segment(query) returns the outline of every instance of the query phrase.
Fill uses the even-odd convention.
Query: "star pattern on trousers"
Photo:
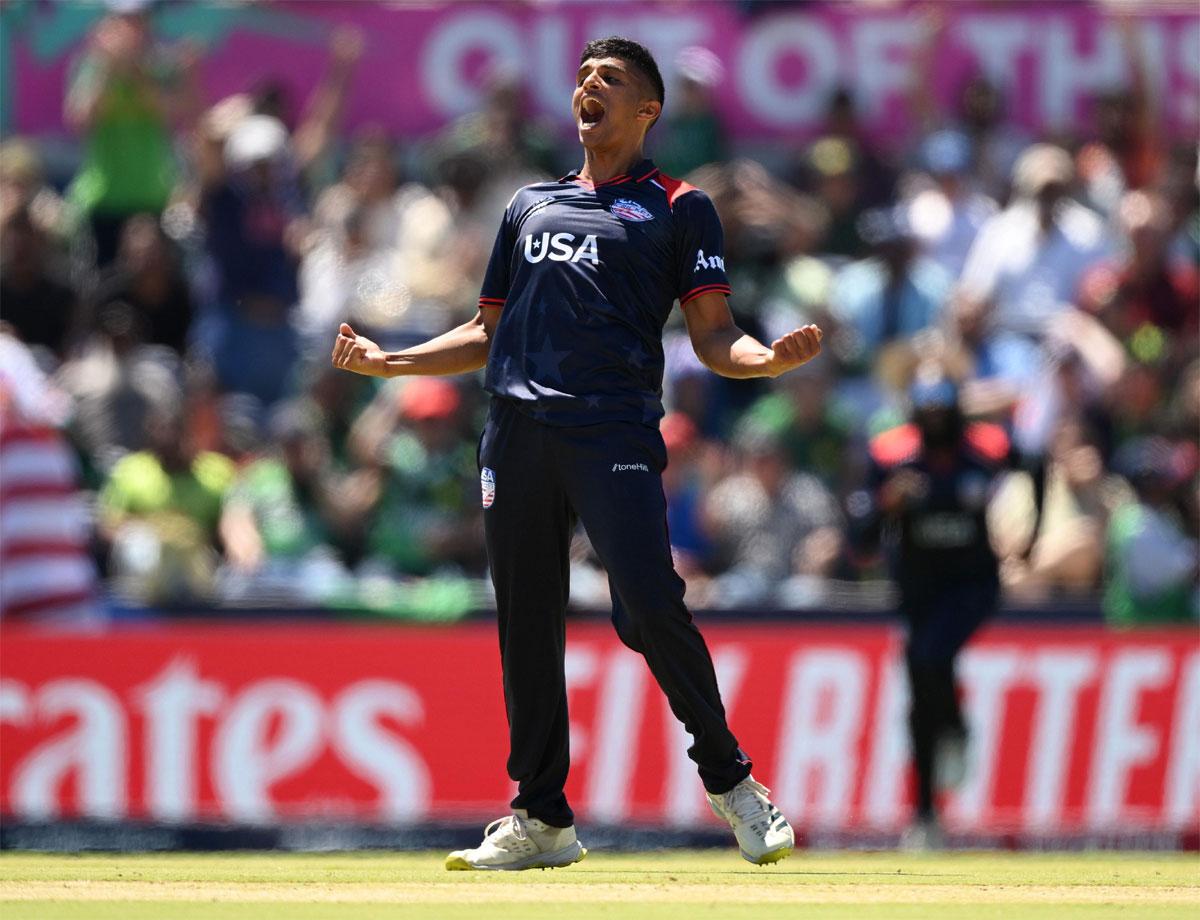
[[[543,339],[541,351],[527,353],[527,358],[534,363],[535,373],[539,378],[547,382],[562,383],[561,363],[569,355],[569,351],[561,351],[555,350],[548,336]]]
[[[598,409],[600,406],[600,397],[596,395],[589,395],[585,397],[585,403],[589,409]]]

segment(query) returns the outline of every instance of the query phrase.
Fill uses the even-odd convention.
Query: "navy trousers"
[[[919,819],[931,819],[936,815],[934,782],[936,766],[935,755],[938,739],[947,733],[965,737],[967,729],[958,697],[955,667],[958,655],[969,639],[996,610],[1000,585],[992,577],[979,580],[939,585],[935,590],[902,590],[901,610],[908,624],[906,662],[911,691],[909,727],[916,775],[916,812]]]
[[[564,792],[569,767],[568,715],[564,673],[565,615],[569,590],[569,544],[577,521],[581,521],[610,579],[614,625],[623,643],[644,656],[673,711],[694,739],[689,751],[707,791],[725,793],[750,773],[751,765],[727,725],[710,654],[683,601],[684,584],[673,568],[666,522],[666,503],[660,478],[666,463],[666,450],[658,430],[633,423],[608,423],[571,428],[541,424],[505,400],[494,398],[480,443],[479,458],[483,487],[486,542],[497,602],[505,700],[510,733],[509,775],[519,786],[512,805],[553,826],[568,827],[575,821]]]

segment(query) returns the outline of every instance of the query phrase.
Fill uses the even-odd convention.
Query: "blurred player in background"
[[[487,367],[485,387],[493,398],[479,453],[487,548],[496,595],[511,751],[507,770],[518,786],[512,814],[491,824],[480,847],[449,854],[449,869],[520,869],[568,865],[584,857],[564,789],[570,762],[564,656],[570,537],[581,520],[610,578],[614,623],[623,642],[644,656],[673,710],[695,740],[688,754],[697,763],[712,809],[732,825],[744,858],[758,864],[774,863],[793,851],[793,830],[750,775],[751,764],[727,724],[709,652],[684,603],[684,584],[672,565],[661,476],[667,456],[659,429],[663,369],[662,328],[676,300],[681,303],[693,347],[702,362],[717,374],[736,378],[777,376],[817,356],[822,332],[815,326],[800,327],[765,346],[736,327],[729,311],[721,225],[707,195],[661,173],[643,154],[644,137],[663,111],[664,84],[651,53],[631,40],[611,38],[589,42],[582,53],[571,107],[585,154],[583,168],[558,180],[519,189],[506,208],[473,320],[420,346],[388,354],[344,323],[333,349],[334,366],[373,376],[464,373]]]
[[[905,835],[904,844],[915,849],[937,848],[943,843],[934,794],[960,785],[966,777],[968,729],[961,709],[955,675],[956,657],[975,631],[996,611],[1000,593],[999,564],[988,535],[987,507],[1000,478],[1012,464],[1013,455],[1008,437],[998,425],[966,422],[961,411],[957,386],[937,368],[922,368],[911,391],[912,421],[874,437],[870,446],[870,469],[867,487],[850,495],[848,507],[852,528],[861,547],[871,549],[882,545],[899,591],[901,613],[907,626],[906,662],[911,691],[910,731],[917,782],[916,819]]]

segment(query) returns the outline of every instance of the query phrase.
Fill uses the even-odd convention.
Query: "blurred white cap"
[[[227,166],[233,170],[240,170],[262,160],[273,161],[283,156],[288,150],[289,141],[287,129],[278,119],[268,115],[255,114],[244,117],[232,130],[225,143],[224,156]]]
[[[1013,174],[1014,189],[1020,197],[1032,198],[1037,196],[1043,188],[1051,184],[1070,185],[1074,179],[1074,167],[1070,154],[1062,148],[1052,144],[1041,143],[1032,145],[1023,152],[1015,163]]]
[[[675,60],[676,72],[684,79],[702,86],[711,88],[720,84],[724,77],[725,69],[719,57],[713,52],[701,46],[690,46],[680,51]]]

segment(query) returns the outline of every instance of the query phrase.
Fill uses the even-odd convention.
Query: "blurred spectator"
[[[143,212],[158,216],[166,207],[177,175],[171,138],[173,125],[186,122],[198,113],[197,52],[188,46],[171,52],[154,43],[147,2],[123,0],[110,4],[110,12],[94,28],[87,49],[71,77],[65,105],[65,122],[85,137],[85,163],[69,189],[69,198],[90,223],[99,266],[107,265],[115,257],[121,228],[128,217]]]
[[[1126,191],[1149,188],[1160,179],[1165,158],[1160,141],[1161,127],[1155,124],[1154,107],[1151,102],[1147,69],[1132,18],[1126,12],[1117,16],[1117,25],[1124,49],[1130,80],[1128,87],[1116,87],[1096,98],[1093,122],[1097,127],[1098,137],[1079,151],[1076,159],[1086,201],[1106,216],[1112,213]]]
[[[1168,332],[1194,335],[1200,325],[1200,272],[1196,264],[1182,258],[1170,259],[1169,247],[1171,228],[1169,207],[1158,195],[1141,191],[1126,193],[1116,208],[1116,225],[1126,245],[1119,255],[1090,269],[1083,279],[1082,305],[1101,317],[1109,328],[1124,341],[1130,340],[1146,324]]]
[[[490,74],[485,97],[476,111],[461,116],[443,132],[438,145],[441,157],[451,158],[465,156],[482,159],[489,164],[490,172],[508,171],[552,175],[562,172],[552,128],[543,126],[530,112],[522,72],[501,72]]]
[[[925,254],[939,264],[951,279],[958,280],[974,239],[985,222],[997,212],[997,206],[994,200],[974,188],[970,173],[972,151],[970,139],[960,131],[942,130],[927,137],[921,146],[921,165],[931,181],[919,184],[913,183],[901,204],[905,219]]]
[[[681,413],[672,413],[663,418],[660,427],[668,455],[668,463],[663,475],[663,485],[667,500],[667,522],[676,569],[685,580],[690,581],[711,567],[713,560],[713,545],[705,527],[702,501],[713,481],[709,449],[691,419]]]
[[[848,450],[851,439],[848,421],[834,403],[832,391],[833,380],[829,362],[810,362],[778,381],[775,391],[757,400],[743,416],[747,424],[778,434],[792,468],[816,474],[828,488],[838,493],[865,471],[857,469],[856,452]]]
[[[146,431],[147,450],[125,456],[113,467],[98,497],[98,517],[102,538],[111,546],[110,567],[125,592],[147,603],[168,604],[211,600],[216,562],[215,542],[223,499],[235,475],[234,463],[220,454],[194,451],[184,420],[177,407],[157,407],[147,416]]]
[[[399,244],[407,210],[413,201],[429,194],[419,183],[401,183],[398,161],[399,152],[392,138],[380,128],[368,128],[355,137],[348,153],[345,167],[339,181],[321,194],[314,208],[314,215],[319,229],[332,234],[341,231],[349,215],[356,211],[362,211],[362,233],[366,247],[375,252],[393,251]]]
[[[177,356],[163,349],[145,346],[137,315],[129,304],[111,300],[97,313],[95,330],[82,344],[79,352],[63,365],[57,378],[76,403],[71,425],[74,436],[95,469],[92,475],[102,478],[125,453],[144,449],[148,417],[154,410],[178,404],[182,398],[180,383],[182,372]]]
[[[727,160],[727,150],[724,130],[715,108],[714,93],[724,78],[725,69],[719,58],[707,48],[692,46],[682,50],[675,59],[675,95],[657,130],[662,133],[654,144],[654,160],[663,171],[673,176],[684,176],[702,165]]]
[[[287,318],[298,296],[297,258],[306,239],[308,227],[293,168],[287,131],[281,122],[269,115],[249,115],[239,120],[224,143],[221,166],[207,174],[200,212],[205,224],[205,241],[218,276],[218,306],[206,344],[211,353],[221,385],[228,390],[251,393],[268,405],[282,396],[299,349]]]
[[[864,254],[868,245],[861,237],[859,220],[865,207],[865,196],[858,173],[861,167],[854,146],[844,138],[826,137],[813,144],[809,151],[808,164],[811,179],[806,185],[827,210],[829,215],[825,234],[818,246],[819,251],[829,255],[851,258],[857,258]]]
[[[372,247],[368,236],[368,210],[358,205],[344,215],[339,226],[323,234],[303,259],[300,277],[301,298],[295,323],[314,351],[325,351],[330,336],[335,334],[340,322],[347,321],[377,333],[393,325],[408,309],[411,299],[408,289],[397,279],[397,254],[394,248]]]
[[[1112,241],[1099,217],[1067,197],[1074,175],[1069,155],[1059,147],[1038,143],[1023,153],[1014,170],[1014,202],[984,225],[974,243],[962,275],[957,317],[961,335],[979,354],[981,377],[999,376],[1020,381],[1037,361],[1035,344],[1045,332],[1049,319],[1077,300],[1084,271],[1111,252]]]
[[[131,307],[145,343],[164,345],[182,354],[186,348],[194,311],[191,293],[177,256],[157,221],[148,215],[138,215],[129,219],[122,228],[116,261],[99,281],[93,299],[99,309],[115,300]]]
[[[418,198],[406,210],[399,241],[398,276],[412,297],[410,308],[393,321],[393,334],[400,341],[424,340],[468,319],[475,312],[479,285],[499,223],[514,188],[544,179],[543,174],[530,172],[518,162],[495,161],[486,151],[474,149],[459,153],[439,148],[434,165],[436,184],[433,194]]]
[[[976,414],[1006,417],[1009,407],[1013,408],[1012,427],[1014,442],[1026,458],[1043,457],[1062,421],[1077,419],[1094,435],[1106,461],[1111,457],[1115,434],[1110,406],[1128,366],[1122,345],[1098,321],[1081,311],[1067,310],[1050,319],[1039,363],[1024,380],[1015,385],[996,384],[992,381],[975,381],[964,389],[964,397]]]
[[[365,50],[366,36],[356,26],[340,26],[331,33],[329,47],[330,64],[328,69],[311,94],[301,121],[290,133],[297,171],[306,175],[318,160],[330,148],[350,87],[354,71]],[[274,117],[290,127],[292,123],[286,102],[286,92],[279,83],[268,80],[258,86],[253,95],[252,113]]]
[[[924,41],[914,51],[915,77],[911,83],[910,108],[915,126],[923,132],[932,132],[942,127],[961,130],[970,142],[972,153],[972,171],[982,193],[1001,203],[1007,203],[1011,173],[1018,157],[1029,141],[1006,119],[1005,102],[999,89],[988,77],[978,74],[968,80],[957,94],[956,110],[948,116],[937,109],[937,100],[942,96],[934,65],[941,56],[940,47],[946,40],[948,21],[945,4],[925,3],[920,13]]]
[[[1040,529],[1027,560],[1015,545],[1003,571],[1006,587],[1037,594],[1059,589],[1088,593],[1099,587],[1104,557],[1105,535],[1113,510],[1131,498],[1128,487],[1120,477],[1107,472],[1101,441],[1080,419],[1066,419],[1060,426],[1051,443]],[[1039,518],[1033,505],[1019,504],[1014,510],[1028,524]],[[1027,531],[1017,537],[1020,546],[1028,546],[1029,536]]]
[[[60,358],[65,354],[68,338],[78,320],[76,295],[65,279],[57,276],[48,257],[46,235],[35,223],[28,209],[23,207],[10,214],[0,227],[0,308],[3,318],[26,344],[44,346]]]
[[[1187,536],[1172,494],[1180,485],[1169,443],[1157,438],[1138,438],[1125,445],[1116,459],[1117,468],[1127,476],[1137,496],[1118,509],[1113,516],[1107,534],[1108,564],[1103,605],[1108,622],[1118,626],[1195,622],[1200,616],[1196,579],[1198,552],[1196,541]]]
[[[374,129],[362,134],[352,146],[342,179],[324,192],[316,204],[315,215],[319,230],[317,242],[304,258],[301,274],[301,301],[297,323],[324,358],[328,337],[346,319],[378,334],[402,327],[413,297],[404,280],[401,252],[414,210],[429,206],[430,192],[418,183],[399,184],[396,148],[386,134]]]
[[[823,140],[840,142],[852,166],[857,194],[857,205],[861,208],[880,206],[891,201],[894,195],[895,169],[883,158],[859,121],[856,103],[852,90],[844,86],[838,88],[830,95],[822,135],[810,150],[810,158],[820,172],[821,168],[817,151]],[[841,154],[835,159],[840,162]]]
[[[19,211],[27,210],[34,225],[57,245],[66,230],[66,209],[62,198],[45,180],[41,160],[33,143],[23,138],[11,138],[0,143],[0,224],[7,224],[8,220]]]
[[[835,278],[830,297],[834,315],[854,337],[854,345],[841,351],[852,363],[861,364],[897,338],[906,338],[937,324],[944,303],[949,295],[952,279],[937,263],[920,254],[913,231],[903,211],[894,208],[866,210],[860,221],[860,236],[872,246],[872,256],[844,267]]]
[[[288,586],[288,595],[301,598],[310,587],[314,576],[323,585],[326,569],[356,555],[361,548],[363,515],[368,509],[364,503],[356,504],[351,498],[362,490],[341,489],[331,463],[329,447],[316,409],[298,400],[280,405],[274,412],[269,431],[274,450],[243,469],[226,495],[219,528],[227,559],[236,571],[246,576],[257,573]],[[322,600],[319,595],[306,600]]]
[[[400,387],[385,387],[357,421],[351,436],[354,452],[362,464],[378,476],[377,492],[368,527],[366,552],[372,562],[407,575],[426,575],[446,567],[467,567],[482,572],[482,522],[478,514],[477,471],[473,447],[463,436],[461,426],[461,397],[453,384],[440,378],[410,378]]]
[[[727,562],[727,571],[716,582],[720,603],[731,606],[770,602],[777,586],[792,575],[829,576],[839,561],[843,550],[842,519],[834,498],[815,475],[790,469],[782,442],[775,433],[745,425],[735,438],[741,469],[718,484],[711,492],[705,510],[708,526]]]
[[[77,625],[98,620],[97,575],[89,550],[91,530],[84,498],[79,488],[77,463],[69,446],[59,431],[69,406],[66,396],[53,388],[27,348],[0,325],[0,534],[0,618]]]

